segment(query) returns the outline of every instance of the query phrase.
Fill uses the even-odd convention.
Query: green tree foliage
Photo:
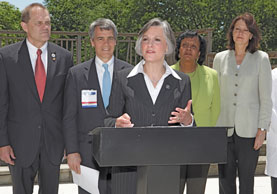
[[[43,0],[50,12],[52,17],[52,29],[59,31],[87,31],[90,23],[100,17],[108,18],[114,21],[118,28],[119,32],[137,33],[147,21],[154,17],[159,17],[168,21],[171,25],[174,31],[179,32],[188,29],[199,29],[210,28],[214,29],[213,34],[213,51],[220,51],[226,49],[226,34],[233,18],[245,12],[249,12],[253,14],[260,28],[262,36],[261,48],[266,51],[277,50],[277,0]],[[14,27],[11,23],[20,24],[16,18],[20,15],[18,10],[1,1],[0,14],[0,29],[21,29],[18,24],[18,28]]]
[[[0,30],[19,30],[21,29],[20,24],[21,18],[21,14],[18,8],[16,8],[8,3],[3,1],[1,1],[0,4]]]
[[[49,9],[52,16],[53,25],[55,30],[82,31],[87,30],[90,23],[94,20],[100,17],[104,17],[112,19],[116,24],[120,32],[132,32],[137,33],[142,26],[149,20],[154,17],[159,17],[168,21],[171,25],[174,31],[183,31],[187,29],[197,29],[210,28],[214,29],[213,34],[213,50],[216,51],[224,50],[226,46],[226,34],[233,18],[245,12],[249,12],[254,15],[260,27],[263,38],[261,45],[262,49],[267,51],[272,50],[277,50],[277,37],[276,33],[277,25],[277,0],[45,0],[46,5]]]

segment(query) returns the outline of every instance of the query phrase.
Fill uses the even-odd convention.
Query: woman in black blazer
[[[193,121],[193,117],[191,113],[191,89],[189,77],[183,73],[175,71],[169,66],[165,60],[165,56],[173,53],[175,46],[175,39],[173,31],[168,23],[157,18],[154,18],[144,25],[139,34],[136,44],[136,51],[139,55],[143,56],[143,60],[138,63],[133,69],[127,69],[117,73],[113,84],[109,105],[107,109],[109,115],[105,120],[105,126],[115,127],[152,126],[185,125],[183,126],[192,125]],[[128,194],[136,194],[136,169],[123,167],[116,169],[117,173],[114,173],[112,179],[116,185],[121,185],[113,189],[113,193]],[[121,175],[120,179],[117,175]]]

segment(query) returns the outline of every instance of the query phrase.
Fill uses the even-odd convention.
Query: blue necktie
[[[102,96],[105,108],[107,107],[109,103],[109,99],[111,90],[111,80],[110,73],[108,69],[108,64],[104,64],[101,66],[103,66],[105,70],[103,75],[102,92]]]

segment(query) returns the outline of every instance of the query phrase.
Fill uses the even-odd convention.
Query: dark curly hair
[[[199,65],[203,65],[204,60],[205,62],[206,54],[206,43],[205,39],[196,32],[197,31],[186,30],[185,32],[181,33],[178,37],[176,41],[175,55],[175,59],[178,61],[180,59],[179,55],[179,51],[181,44],[182,40],[185,38],[192,38],[197,36],[199,40],[200,46],[199,50],[200,54],[199,58],[197,62]]]
[[[259,47],[259,42],[261,39],[260,31],[258,26],[252,14],[246,12],[246,13],[236,17],[232,22],[229,28],[227,35],[228,44],[227,47],[230,50],[235,50],[235,43],[233,39],[233,33],[234,27],[237,21],[242,20],[245,22],[247,27],[249,31],[253,35],[246,49],[247,50],[251,53],[254,53]]]

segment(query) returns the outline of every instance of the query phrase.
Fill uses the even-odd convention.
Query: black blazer
[[[41,141],[45,143],[49,159],[56,165],[60,164],[63,154],[64,146],[62,132],[62,122],[63,92],[65,80],[68,70],[73,64],[72,57],[70,52],[52,43],[48,42],[48,62],[46,86],[42,104],[40,101],[35,82],[34,75],[26,42],[26,40],[16,43],[0,49],[0,146],[11,145],[15,153],[16,159],[15,163],[24,167],[29,166],[33,161],[38,151]],[[55,53],[55,57],[51,56]],[[41,138],[43,133],[43,141]]]
[[[92,59],[81,64],[77,65],[70,69],[66,82],[64,104],[64,108],[63,129],[66,146],[66,150],[67,154],[72,153],[78,153],[85,150],[81,150],[80,145],[82,142],[86,144],[89,140],[88,132],[97,127],[104,125],[103,121],[106,115],[106,109],[104,108],[101,91],[98,79],[95,63],[95,59]],[[92,89],[97,90],[97,107],[89,108],[82,108],[81,101],[81,91],[90,89]],[[114,60],[114,64],[113,81],[116,72],[125,68],[130,68],[134,66],[115,58]],[[86,156],[82,156],[82,159]]]
[[[131,70],[132,69],[128,69],[122,71],[117,74],[112,90],[110,99],[110,103],[107,109],[109,114],[105,120],[105,126],[113,127],[117,118],[126,112],[131,117],[131,121],[136,127],[145,126],[169,126],[168,121],[172,111],[174,111],[176,107],[185,108],[188,102],[191,98],[191,87],[190,80],[188,76],[181,72],[176,71],[178,75],[183,79],[181,81],[170,75],[166,78],[165,78],[164,82],[156,101],[154,106],[151,97],[149,93],[144,79],[143,74],[140,73],[132,77],[128,78],[127,77]]]

